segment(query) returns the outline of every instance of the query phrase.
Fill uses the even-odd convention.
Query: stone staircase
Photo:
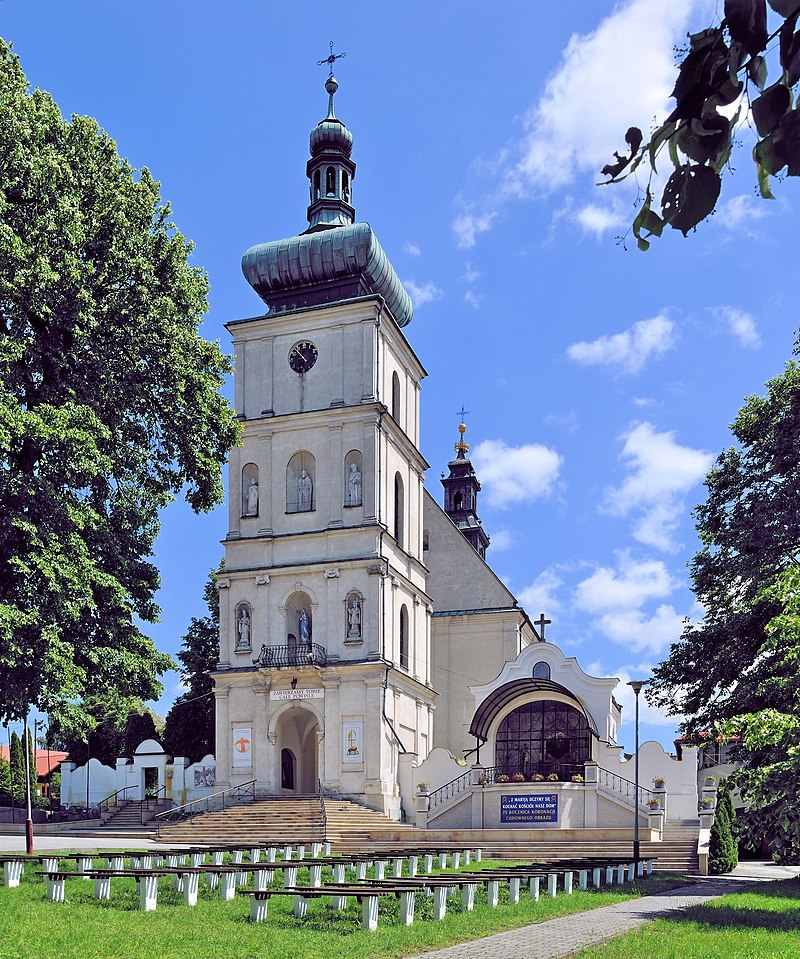
[[[150,799],[143,802],[137,801],[125,801],[110,809],[109,813],[103,815],[101,828],[111,833],[141,832],[150,828],[150,821],[157,813],[169,808],[169,803]]]
[[[157,840],[169,844],[203,843],[272,842],[278,844],[304,840],[323,840],[325,831],[322,809],[317,795],[311,797],[277,796],[251,802],[243,802],[218,811],[203,813],[183,822],[159,828]]]

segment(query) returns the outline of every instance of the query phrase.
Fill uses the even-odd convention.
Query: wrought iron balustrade
[[[296,668],[304,666],[324,666],[327,661],[327,654],[325,648],[317,644],[300,644],[291,646],[287,645],[274,646],[262,645],[259,655],[253,659],[253,664],[258,667],[267,668],[276,668],[285,667]]]
[[[636,792],[636,787],[634,783],[610,771],[600,767],[598,770],[598,781],[600,785],[632,801]],[[638,804],[641,808],[654,796],[653,790],[640,785],[638,791]]]
[[[584,763],[576,764],[552,761],[554,762],[529,762],[521,765],[509,764],[499,766],[483,768],[481,772],[482,785],[511,782],[543,783],[549,782],[571,782],[574,776],[584,776]]]

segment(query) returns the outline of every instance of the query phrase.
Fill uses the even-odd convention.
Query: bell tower
[[[449,475],[441,479],[444,490],[444,510],[483,560],[490,541],[477,514],[477,495],[481,488],[473,467],[466,455],[469,449],[469,445],[464,438],[467,427],[462,421],[458,426],[459,440],[453,447],[457,457],[448,463]]]

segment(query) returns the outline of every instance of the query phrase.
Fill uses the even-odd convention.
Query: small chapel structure
[[[243,427],[241,446],[231,450],[225,565],[220,578],[220,653],[215,673],[217,790],[254,780],[264,792],[348,797],[398,818],[444,826],[532,824],[506,796],[545,782],[548,806],[539,819],[564,828],[629,823],[631,769],[616,741],[622,711],[614,697],[617,678],[591,677],[545,638],[545,616],[534,623],[485,560],[490,541],[478,516],[479,481],[470,461],[463,422],[443,481],[443,508],[424,486],[427,463],[419,449],[423,365],[403,333],[413,316],[412,303],[369,224],[355,220],[353,136],[335,112],[336,78],[326,80],[328,113],[310,133],[308,226],[297,236],[252,246],[243,256],[243,274],[267,307],[263,314],[229,322],[235,353],[235,406]],[[687,746],[679,763],[654,743],[642,752],[642,783],[664,776],[674,819],[697,815],[696,758]],[[420,803],[419,798],[455,782],[442,803]],[[476,789],[484,796],[478,821]]]

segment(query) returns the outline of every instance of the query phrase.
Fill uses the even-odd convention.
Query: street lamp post
[[[32,816],[32,807],[30,773],[30,762],[31,764],[28,719],[26,712],[23,729],[24,739],[24,752],[26,787],[25,791],[26,799],[26,851],[28,855],[34,853],[34,840]]]
[[[635,868],[638,875],[638,863],[640,852],[639,823],[639,695],[646,682],[641,680],[633,680],[627,683],[633,689],[635,696],[635,765],[634,826],[633,857],[636,864]]]

